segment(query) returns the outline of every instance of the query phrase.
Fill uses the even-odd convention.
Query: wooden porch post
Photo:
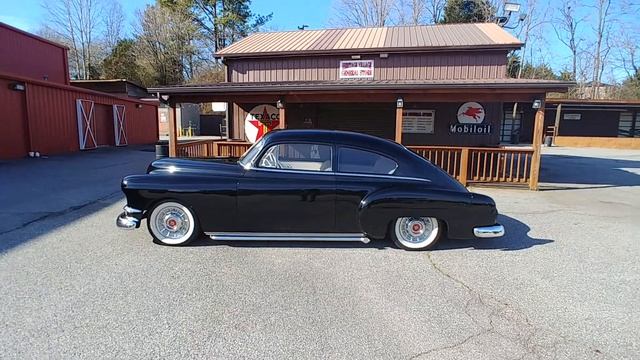
[[[177,123],[176,116],[177,118],[176,108],[176,104],[171,104],[169,110],[169,157],[176,157],[177,153]]]
[[[539,176],[541,161],[541,151],[544,125],[545,105],[543,100],[540,107],[537,111],[535,117],[533,139],[533,152],[531,162],[530,175],[529,188],[532,190],[538,190],[538,186]]]
[[[278,128],[281,129],[285,129],[286,127],[286,118],[285,103],[283,99],[277,101],[277,107],[279,111],[279,123]]]
[[[396,107],[395,130],[395,142],[399,143],[400,145],[402,142],[402,134],[403,112],[403,101],[402,97],[397,99]]]
[[[555,138],[557,137],[561,116],[562,104],[558,104],[556,110],[556,114],[554,127],[553,138],[553,144],[555,144]]]

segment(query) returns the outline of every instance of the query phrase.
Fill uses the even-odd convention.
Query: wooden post
[[[400,144],[402,143],[402,134],[403,112],[403,108],[401,107],[396,107],[395,131],[395,142],[396,142]]]
[[[469,148],[462,148],[461,156],[460,161],[460,165],[459,180],[463,186],[467,187],[468,177],[468,170],[469,152]]]
[[[177,124],[176,116],[177,118],[176,108],[176,104],[170,105],[169,112],[169,157],[176,157],[177,153],[177,129],[176,122]]]
[[[543,101],[540,108],[537,111],[535,117],[533,139],[533,152],[531,162],[530,173],[529,188],[532,190],[538,190],[538,186],[539,176],[541,161],[541,151],[544,125],[545,105]]]
[[[283,107],[279,108],[279,123],[278,128],[281,129],[285,129],[286,127],[286,116],[285,109],[286,108]]]
[[[555,119],[553,137],[553,143],[555,146],[555,138],[557,137],[561,116],[562,104],[558,104],[556,111],[556,115]]]
[[[279,99],[277,102],[277,106],[279,113],[279,121],[278,128],[281,129],[285,129],[286,127],[286,118],[285,103],[284,99]]]

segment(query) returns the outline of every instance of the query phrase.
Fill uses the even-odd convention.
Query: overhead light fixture
[[[396,103],[397,108],[403,108],[404,102],[402,97],[398,97]]]
[[[388,58],[389,56],[389,54],[387,53],[381,53],[380,56],[380,58]]]
[[[538,100],[534,100],[532,106],[533,109],[540,109],[542,105],[542,101],[537,99]]]
[[[161,99],[165,101],[168,101],[169,99],[169,95],[161,95]]]
[[[276,107],[279,109],[284,109],[284,103],[280,98],[276,103]]]
[[[17,91],[25,91],[26,87],[24,83],[13,83],[8,87],[12,90]]]
[[[504,4],[504,11],[507,12],[519,12],[520,10],[521,5],[518,3],[512,2],[508,2]]]
[[[142,109],[142,104],[136,104],[136,108],[140,109],[141,107]]]
[[[361,59],[361,56],[359,55],[352,55],[351,58],[352,59],[356,60]]]

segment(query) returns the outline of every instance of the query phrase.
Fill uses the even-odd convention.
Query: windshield
[[[238,162],[241,166],[246,167],[251,163],[253,159],[260,151],[264,145],[264,137],[258,141],[251,146],[239,159]]]

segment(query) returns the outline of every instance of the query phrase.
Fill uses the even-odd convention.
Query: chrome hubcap
[[[175,206],[166,206],[157,210],[152,223],[155,228],[154,230],[165,238],[172,239],[178,239],[184,237],[190,231],[191,223],[189,217],[181,207]]]
[[[395,228],[396,236],[400,242],[409,247],[417,248],[429,245],[431,243],[436,239],[438,232],[438,223],[436,219],[428,217],[405,217],[397,220]]]

